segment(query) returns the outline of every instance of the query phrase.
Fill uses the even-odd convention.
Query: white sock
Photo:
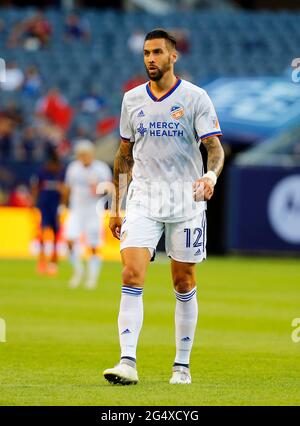
[[[71,251],[70,254],[70,261],[73,267],[74,273],[77,274],[82,274],[83,270],[83,265],[79,251],[77,247],[75,246],[74,246]]]
[[[88,280],[93,282],[97,282],[97,279],[99,275],[102,264],[102,260],[97,256],[99,255],[93,255],[89,258],[88,263]]]
[[[196,287],[188,293],[179,293],[175,291],[176,299],[175,319],[176,341],[176,355],[174,365],[182,365],[189,366],[190,356],[192,348],[198,315],[198,304],[196,294]]]
[[[132,287],[123,285],[122,288],[122,293],[118,321],[119,335],[121,351],[121,360],[125,358],[135,362],[136,360],[136,351],[139,334],[143,323],[143,300],[142,296],[143,290],[142,288]]]

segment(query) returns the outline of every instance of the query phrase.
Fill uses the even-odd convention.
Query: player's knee
[[[130,285],[143,285],[144,279],[143,275],[139,269],[134,265],[125,265],[122,272],[122,280],[123,284]]]
[[[193,276],[189,274],[176,274],[174,278],[174,287],[177,292],[182,293],[187,293],[191,291],[195,286],[195,283],[193,279]]]

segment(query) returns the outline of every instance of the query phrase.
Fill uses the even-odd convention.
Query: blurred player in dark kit
[[[55,150],[52,147],[48,152],[48,157],[45,163],[31,182],[34,205],[39,209],[41,216],[41,225],[39,241],[40,243],[40,250],[37,271],[42,274],[47,273],[54,276],[57,272],[57,263],[58,259],[57,250],[57,245],[59,230],[59,220],[58,211],[61,200],[62,188],[64,177],[64,168]],[[45,229],[50,229],[53,234],[53,249],[49,262],[47,258],[45,248]]]

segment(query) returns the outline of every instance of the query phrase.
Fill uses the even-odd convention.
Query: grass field
[[[105,263],[99,288],[93,292],[82,290],[68,290],[66,283],[71,270],[68,264],[62,264],[57,278],[35,276],[35,264],[30,261],[0,261],[0,317],[7,321],[7,343],[0,343],[0,405],[241,405],[300,405],[300,344],[291,342],[292,319],[300,316],[300,265],[297,259],[226,258],[210,258],[198,268],[199,319],[191,363],[193,384],[189,386],[172,386],[168,384],[174,353],[174,312],[175,300],[172,290],[167,262],[157,262],[150,267],[144,294],[145,317],[138,353],[140,385],[128,387],[114,387],[107,384],[102,377],[102,371],[118,362],[117,316],[120,296],[120,263]]]

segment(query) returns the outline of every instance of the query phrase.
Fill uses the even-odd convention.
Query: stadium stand
[[[15,61],[25,76],[31,68],[36,71],[39,81],[37,91],[26,88],[10,91],[0,89],[0,121],[5,117],[7,106],[13,101],[22,114],[22,123],[12,125],[9,136],[2,131],[0,126],[0,149],[7,149],[7,143],[12,145],[9,149],[11,162],[24,161],[24,155],[18,155],[22,150],[22,136],[28,127],[37,126],[36,111],[39,99],[47,94],[50,89],[58,88],[72,109],[73,113],[70,127],[59,136],[63,141],[61,154],[68,157],[73,140],[80,129],[84,129],[87,134],[94,139],[99,135],[118,134],[116,118],[120,111],[120,104],[124,87],[133,78],[145,75],[141,56],[132,52],[128,41],[134,33],[145,32],[156,27],[165,27],[184,34],[184,47],[177,69],[178,75],[186,75],[197,84],[203,85],[219,77],[229,77],[282,76],[290,64],[290,59],[297,56],[300,42],[299,12],[280,11],[275,13],[268,11],[252,12],[240,10],[226,10],[221,12],[213,10],[201,10],[173,12],[166,15],[153,15],[143,12],[124,12],[106,9],[102,11],[91,9],[76,10],[76,16],[80,16],[80,21],[88,33],[88,37],[66,37],[66,25],[71,14],[54,8],[45,9],[43,13],[44,18],[51,28],[49,39],[45,45],[27,44],[21,36],[13,48],[9,43],[12,30],[19,23],[27,20],[36,14],[36,9],[29,7],[24,9],[10,8],[1,8],[2,29],[0,37],[0,52],[6,62]],[[80,107],[83,97],[92,91],[100,98],[105,100],[105,106],[88,113]],[[32,149],[38,148],[36,153],[30,153],[28,160],[41,160],[46,137],[39,135]],[[115,30],[121,28],[122,32]]]

